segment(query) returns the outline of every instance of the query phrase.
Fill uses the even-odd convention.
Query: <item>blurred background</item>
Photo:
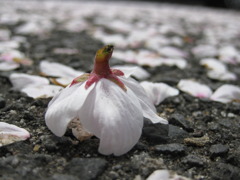
[[[139,0],[137,1],[150,2],[156,2],[173,3],[177,4],[192,5],[205,6],[219,8],[239,9],[240,9],[240,0]]]

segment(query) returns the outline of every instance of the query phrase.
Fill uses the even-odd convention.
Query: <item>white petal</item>
[[[14,73],[9,76],[11,77],[9,77],[14,89],[19,90],[23,89],[23,88],[36,86],[43,85],[47,85],[49,84],[49,80],[45,78],[38,76],[25,74],[23,73]]]
[[[0,71],[10,71],[18,68],[20,65],[16,63],[12,62],[1,62],[0,60]]]
[[[25,88],[21,89],[21,93],[22,92],[26,93],[29,97],[36,98],[47,98],[52,97],[59,93],[59,92],[62,88],[62,87],[54,85],[40,85],[36,86],[29,86]]]
[[[175,96],[179,94],[179,90],[176,89],[164,83],[154,83],[145,81],[140,83],[142,87],[143,87],[146,92],[148,96],[152,101],[153,104],[157,105],[162,102],[162,101],[168,97],[173,96]]]
[[[232,64],[236,64],[240,59],[238,58],[240,58],[240,54],[237,49],[233,46],[226,46],[221,48],[220,47],[219,53],[219,57],[221,61]]]
[[[148,180],[169,180],[170,176],[170,175],[168,170],[157,170],[153,172],[147,179]]]
[[[212,70],[214,71],[209,71],[207,74],[207,75],[209,78],[218,80],[223,81],[232,81],[237,80],[237,76],[235,74],[228,71],[223,72],[217,71]]]
[[[84,127],[90,132],[97,136],[100,140],[99,152],[106,155],[113,154],[117,156],[125,153],[129,151],[138,141],[141,135],[143,124],[143,118],[142,109],[138,99],[130,89],[125,92],[118,86],[114,83],[106,79],[101,79],[96,85],[96,86],[87,98],[79,114],[79,117]]]
[[[20,141],[28,139],[30,136],[29,132],[22,128],[20,128],[14,125],[3,122],[0,122],[0,146],[10,144],[17,141]]]
[[[131,76],[129,75],[131,75],[137,78],[137,79],[141,79],[140,80],[148,78],[150,75],[147,71],[142,68],[138,66],[132,66],[124,65],[122,66],[118,65],[116,66],[112,66],[112,69],[117,69],[121,70],[124,74],[124,76],[127,78]]]
[[[218,52],[217,51],[216,47],[215,47],[211,45],[199,45],[197,46],[192,49],[192,53],[193,53],[195,57],[199,58],[212,57],[216,56]]]
[[[208,86],[195,81],[190,79],[183,79],[185,80],[180,80],[180,81],[177,86],[178,88],[184,92],[185,92],[195,97],[204,98],[208,98],[212,95],[212,91]]]
[[[85,101],[86,98],[93,88],[94,88],[95,84],[91,85],[86,91],[85,87],[85,83],[79,83],[69,87],[71,86],[69,86],[64,89],[54,97],[50,103],[49,103],[47,111],[45,115],[45,121],[48,127],[55,135],[59,136],[63,136],[65,132],[70,121],[77,117],[77,115],[82,106]]]
[[[138,98],[142,107],[143,111],[143,116],[149,119],[154,123],[161,123],[166,124],[168,123],[167,120],[164,119],[160,117],[156,114],[156,109],[143,88],[138,82],[133,79],[129,78],[128,79],[124,78],[120,78],[123,83],[129,88],[133,91]]]
[[[184,58],[186,55],[186,53],[175,47],[167,46],[165,47],[160,48],[158,52],[161,53],[159,54],[170,58]]]
[[[40,71],[44,74],[48,76],[59,77],[67,77],[74,78],[83,74],[85,72],[75,70],[72,68],[68,66],[58,63],[55,62],[41,61],[40,66]]]
[[[227,68],[225,64],[218,60],[213,58],[204,58],[206,59],[202,59],[200,62],[200,64],[206,66],[208,69],[220,72],[223,72],[227,70]]]
[[[224,103],[228,103],[235,100],[240,100],[240,88],[238,86],[226,84],[224,85],[223,85],[216,90],[211,97],[211,100],[220,102]]]

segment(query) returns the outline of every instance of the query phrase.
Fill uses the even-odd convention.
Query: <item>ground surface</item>
[[[146,120],[142,136],[138,144],[128,153],[119,157],[101,155],[97,152],[99,141],[96,137],[79,143],[73,136],[69,130],[64,137],[59,138],[52,134],[47,128],[44,121],[44,113],[51,98],[45,99],[33,99],[20,92],[11,90],[12,86],[8,78],[12,72],[0,72],[0,121],[11,123],[28,130],[32,137],[27,140],[0,147],[0,180],[25,180],[40,179],[57,180],[98,179],[102,180],[119,179],[144,179],[157,169],[168,169],[180,175],[193,179],[220,179],[224,180],[231,179],[240,179],[240,102],[234,102],[226,104],[196,98],[182,92],[178,96],[169,98],[160,104],[157,109],[161,116],[169,120],[170,125],[152,124]],[[99,18],[100,23],[95,26],[104,28],[105,21],[112,22],[110,8],[115,17],[133,22],[144,22],[151,27],[156,27],[170,22],[177,25],[185,32],[177,34],[181,29],[168,32],[167,37],[180,37],[187,40],[177,46],[182,50],[189,53],[187,58],[188,68],[180,69],[175,66],[143,67],[152,74],[147,80],[157,82],[164,82],[175,87],[180,79],[189,78],[194,78],[208,85],[214,90],[221,85],[228,83],[240,86],[239,81],[228,82],[209,79],[206,75],[206,70],[198,64],[198,59],[191,54],[191,48],[199,44],[211,44],[218,48],[221,44],[230,45],[240,49],[239,16],[237,12],[221,11],[209,9],[185,7],[181,6],[177,8],[169,5],[132,5],[127,7],[123,4],[119,5],[109,4],[109,6],[85,4],[77,2],[71,3],[42,3],[8,2],[0,1],[0,28],[10,30],[12,37],[17,35],[27,38],[18,49],[34,60],[34,65],[30,67],[21,67],[14,71],[32,74],[39,74],[38,65],[41,60],[47,59],[51,61],[59,62],[79,70],[90,71],[92,66],[92,60],[96,50],[105,43],[93,38],[94,25],[90,28],[80,21],[77,30],[68,30],[60,25],[72,18],[82,17],[91,24],[97,23],[95,18],[105,16],[104,22]],[[44,23],[39,28],[44,32],[28,34],[16,31],[20,26],[31,19]],[[78,54],[71,55],[54,53],[54,48],[72,48],[80,50]],[[239,65],[227,64],[229,70],[240,77]],[[112,64],[124,64],[123,61],[112,60]],[[50,28],[46,28],[49,20],[52,24]],[[112,34],[115,30],[107,29],[108,33]],[[116,11],[119,7],[121,10],[118,16]],[[145,45],[141,45],[133,48],[138,49]],[[126,50],[128,46],[119,48]],[[125,10],[132,13],[124,13]]]

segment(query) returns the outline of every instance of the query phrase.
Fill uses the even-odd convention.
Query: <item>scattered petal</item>
[[[224,62],[232,64],[235,64],[240,62],[240,52],[238,52],[238,50],[233,46],[225,46],[219,49],[219,59]]]
[[[168,97],[175,96],[179,94],[179,90],[175,89],[164,83],[155,83],[144,81],[140,83],[141,85],[145,90],[148,96],[152,101],[153,104],[157,105],[161,103],[162,101]]]
[[[208,58],[204,59],[203,58],[200,62],[200,64],[206,66],[209,70],[207,74],[208,77],[212,79],[221,80],[221,81],[236,80],[237,78],[237,76],[233,73],[232,73],[227,70],[227,66],[222,62],[216,59]]]
[[[41,61],[40,65],[40,69],[41,73],[47,76],[57,77],[70,78],[72,79],[78,76],[79,76],[85,72],[75,70],[72,68],[68,66],[58,63],[55,62]]]
[[[173,172],[171,172],[168,170],[157,170],[153,172],[146,180],[190,180],[190,179],[179,175]]]
[[[21,91],[22,92],[26,93],[28,96],[36,99],[37,98],[47,98],[55,96],[62,88],[62,87],[54,85],[38,85],[34,86],[30,86],[22,88]]]
[[[227,84],[220,86],[212,95],[210,99],[214,101],[225,103],[228,103],[236,100],[239,101],[240,99],[240,88],[238,86]]]
[[[158,51],[160,54],[160,56],[163,56],[171,58],[182,58],[186,57],[186,53],[175,47],[167,46],[165,47],[163,47],[158,50]]]
[[[22,128],[20,128],[14,125],[3,122],[0,122],[0,146],[1,146],[13,143],[17,141],[22,141],[28,139],[30,136],[29,132]]]
[[[12,62],[1,62],[0,60],[0,71],[9,71],[14,70],[20,67],[20,65],[16,63]]]
[[[180,80],[180,81],[177,86],[180,90],[189,94],[195,97],[202,98],[210,98],[211,94],[212,96],[212,91],[208,86],[195,81],[190,79],[183,79],[185,80]]]
[[[214,57],[218,55],[217,54],[218,52],[216,47],[211,45],[199,45],[195,47],[192,50],[193,55],[198,58]]]
[[[30,75],[22,73],[14,73],[9,76],[11,77],[9,77],[14,89],[19,90],[21,90],[27,87],[31,87],[43,85],[47,85],[49,84],[49,80],[43,77],[32,75]]]

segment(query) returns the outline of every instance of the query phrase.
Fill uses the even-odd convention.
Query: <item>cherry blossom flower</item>
[[[200,83],[190,79],[184,79],[180,80],[177,86],[180,90],[189,94],[195,97],[202,98],[208,98],[212,95],[212,91],[207,85],[203,84]]]
[[[17,141],[20,141],[28,139],[30,136],[29,132],[22,128],[20,128],[14,125],[3,122],[0,122],[0,147],[4,145],[10,144]]]
[[[167,124],[167,121],[157,115],[155,107],[148,98],[143,88],[133,79],[125,77],[122,71],[115,69],[110,69],[109,64],[109,60],[112,55],[113,49],[113,45],[108,45],[97,51],[95,58],[95,62],[93,70],[90,74],[84,74],[74,79],[71,84],[64,89],[50,101],[45,117],[45,120],[48,127],[55,135],[60,136],[64,135],[69,124],[73,120],[78,119],[86,131],[93,134],[100,139],[100,143],[98,151],[102,154],[107,155],[113,154],[117,156],[121,155],[129,151],[138,141],[141,135],[143,124],[143,116],[149,119],[154,123],[162,123]]]

